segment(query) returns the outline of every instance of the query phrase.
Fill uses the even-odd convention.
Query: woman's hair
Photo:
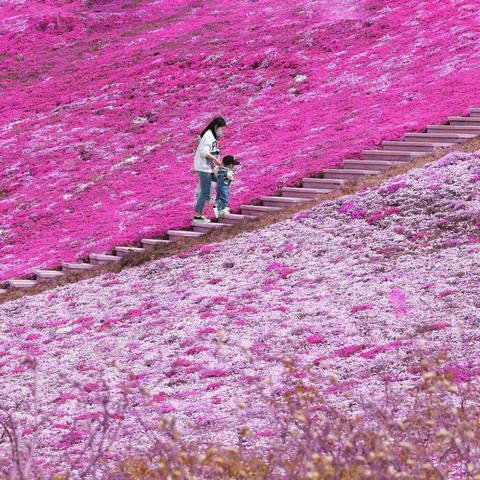
[[[226,126],[226,122],[223,117],[216,117],[211,121],[205,129],[201,132],[200,137],[202,138],[205,133],[209,130],[211,130],[213,135],[214,135],[215,139],[217,138],[215,128],[218,127],[224,127]]]

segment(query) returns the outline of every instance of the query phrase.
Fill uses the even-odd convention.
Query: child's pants
[[[218,210],[222,210],[226,208],[229,202],[230,188],[230,182],[226,181],[227,172],[220,169],[217,179],[217,195],[216,197]]]

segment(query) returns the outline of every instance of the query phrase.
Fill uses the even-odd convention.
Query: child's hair
[[[239,165],[239,163],[235,158],[235,157],[231,155],[226,155],[228,156],[224,156],[222,161],[224,165]]]
[[[210,129],[216,140],[217,138],[215,128],[218,127],[224,127],[226,126],[226,122],[223,117],[215,117],[200,134],[200,138],[202,138],[207,131]]]

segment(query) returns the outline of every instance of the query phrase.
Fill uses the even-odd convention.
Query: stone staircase
[[[449,117],[447,125],[428,125],[425,133],[406,133],[403,141],[383,141],[381,150],[364,150],[362,160],[346,159],[339,168],[328,168],[321,171],[322,178],[302,178],[302,187],[285,187],[276,195],[261,196],[261,205],[241,205],[239,213],[226,215],[215,222],[208,223],[193,221],[190,229],[168,230],[165,238],[142,239],[138,246],[116,246],[113,253],[90,253],[88,262],[65,262],[56,270],[35,269],[33,273],[34,279],[10,279],[0,286],[0,294],[5,294],[14,289],[25,289],[32,288],[40,282],[48,281],[67,275],[77,274],[103,264],[118,262],[126,255],[142,253],[159,245],[167,245],[180,239],[198,238],[210,232],[240,224],[302,203],[312,199],[320,198],[324,195],[341,188],[344,183],[353,180],[358,180],[368,175],[378,175],[394,165],[412,161],[419,157],[430,154],[439,148],[449,147],[455,144],[467,141],[480,135],[480,108],[471,108],[467,117]]]

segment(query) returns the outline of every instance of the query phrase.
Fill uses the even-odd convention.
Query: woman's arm
[[[215,165],[219,166],[223,166],[222,165],[221,161],[216,158],[216,157],[209,153],[205,155],[206,158],[212,161]]]
[[[200,153],[203,157],[211,161],[215,167],[217,165],[222,167],[222,164],[211,152],[215,150],[213,148],[216,141],[215,138],[211,132],[207,131],[201,141],[202,145]]]

